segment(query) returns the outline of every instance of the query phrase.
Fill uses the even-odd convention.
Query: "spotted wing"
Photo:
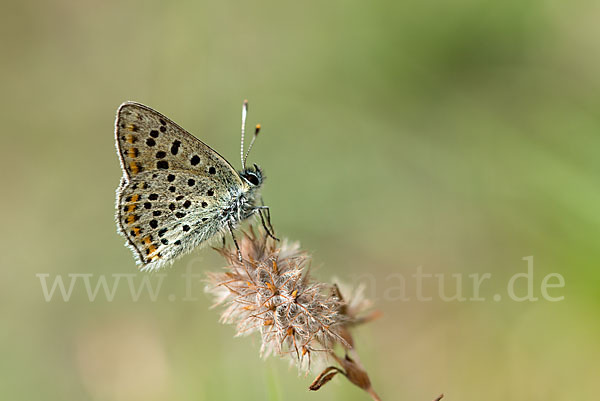
[[[126,102],[119,107],[116,120],[116,146],[121,162],[123,172],[126,180],[144,171],[163,170],[176,170],[191,171],[196,174],[210,176],[214,179],[223,182],[223,186],[234,185],[242,185],[242,181],[235,169],[218,153],[175,123],[158,112],[142,104],[131,102]]]
[[[195,247],[213,237],[222,227],[223,223],[219,219],[223,210],[230,206],[233,194],[245,185],[231,165],[219,154],[161,114],[145,106],[135,103],[125,103],[119,108],[116,124],[116,143],[124,175],[121,185],[117,191],[117,224],[122,235],[126,237],[139,265],[146,269],[155,269],[190,251]]]
[[[230,199],[216,196],[215,181],[205,176],[199,176],[188,171],[177,172],[140,172],[121,188],[119,198],[118,224],[136,258],[137,262],[143,269],[154,270],[189,252],[199,245],[212,238],[224,228],[226,223],[221,212],[229,206]]]

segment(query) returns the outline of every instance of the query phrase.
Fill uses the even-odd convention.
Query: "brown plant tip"
[[[342,368],[341,369],[334,366],[330,366],[321,372],[309,387],[309,390],[315,391],[320,389],[332,379],[336,374],[340,373],[347,378],[350,382],[363,390],[369,394],[373,400],[381,401],[379,397],[373,388],[367,373],[358,361],[356,361],[346,354],[345,358],[341,358],[334,354],[331,355]]]
[[[331,366],[326,368],[323,372],[321,372],[309,387],[309,390],[314,391],[318,390],[324,385],[330,381],[336,374],[340,373],[344,374],[345,373],[335,366]]]
[[[262,232],[255,234],[252,228],[238,241],[243,258],[240,262],[236,248],[228,247],[217,250],[226,258],[228,265],[223,272],[209,273],[206,291],[214,296],[216,304],[224,307],[221,317],[222,322],[236,325],[238,335],[246,335],[257,332],[262,338],[261,355],[265,357],[271,355],[289,356],[304,371],[310,370],[312,358],[317,357],[324,360],[331,354],[335,344],[340,344],[346,348],[352,348],[344,329],[350,318],[342,312],[343,302],[334,292],[331,285],[320,283],[312,279],[308,273],[311,257],[300,250],[298,243],[290,243],[286,240],[277,243]]]
[[[364,390],[368,390],[371,389],[371,382],[365,370],[357,363],[347,355],[344,359],[340,359],[339,362],[342,366],[349,381],[356,385]]]

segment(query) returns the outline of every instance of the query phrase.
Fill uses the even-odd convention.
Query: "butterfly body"
[[[116,218],[119,231],[127,240],[126,244],[132,249],[137,263],[144,270],[154,270],[168,263],[228,231],[232,232],[241,222],[258,213],[262,207],[257,205],[258,194],[263,181],[262,170],[256,165],[238,172],[218,153],[166,117],[149,107],[133,102],[126,102],[118,108],[115,131],[117,152],[121,162],[123,177],[117,191],[117,207]]]

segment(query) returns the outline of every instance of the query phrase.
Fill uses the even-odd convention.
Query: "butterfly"
[[[127,240],[126,244],[132,251],[141,270],[155,270],[170,263],[221,234],[224,242],[226,232],[231,234],[241,261],[241,254],[233,231],[242,221],[259,214],[264,227],[272,238],[269,207],[257,204],[260,198],[259,191],[265,178],[262,169],[257,165],[246,167],[246,159],[260,130],[260,125],[256,126],[254,136],[245,156],[243,143],[248,104],[245,100],[242,111],[242,170],[238,172],[218,153],[165,116],[145,105],[133,102],[125,102],[118,108],[115,126],[116,147],[123,174],[120,184],[116,191],[116,219],[118,230]],[[265,226],[264,210],[271,229]]]

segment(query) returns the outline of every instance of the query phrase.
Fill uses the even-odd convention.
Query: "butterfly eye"
[[[254,174],[250,173],[248,173],[245,177],[250,183],[256,186],[259,185],[259,181],[258,177]]]

